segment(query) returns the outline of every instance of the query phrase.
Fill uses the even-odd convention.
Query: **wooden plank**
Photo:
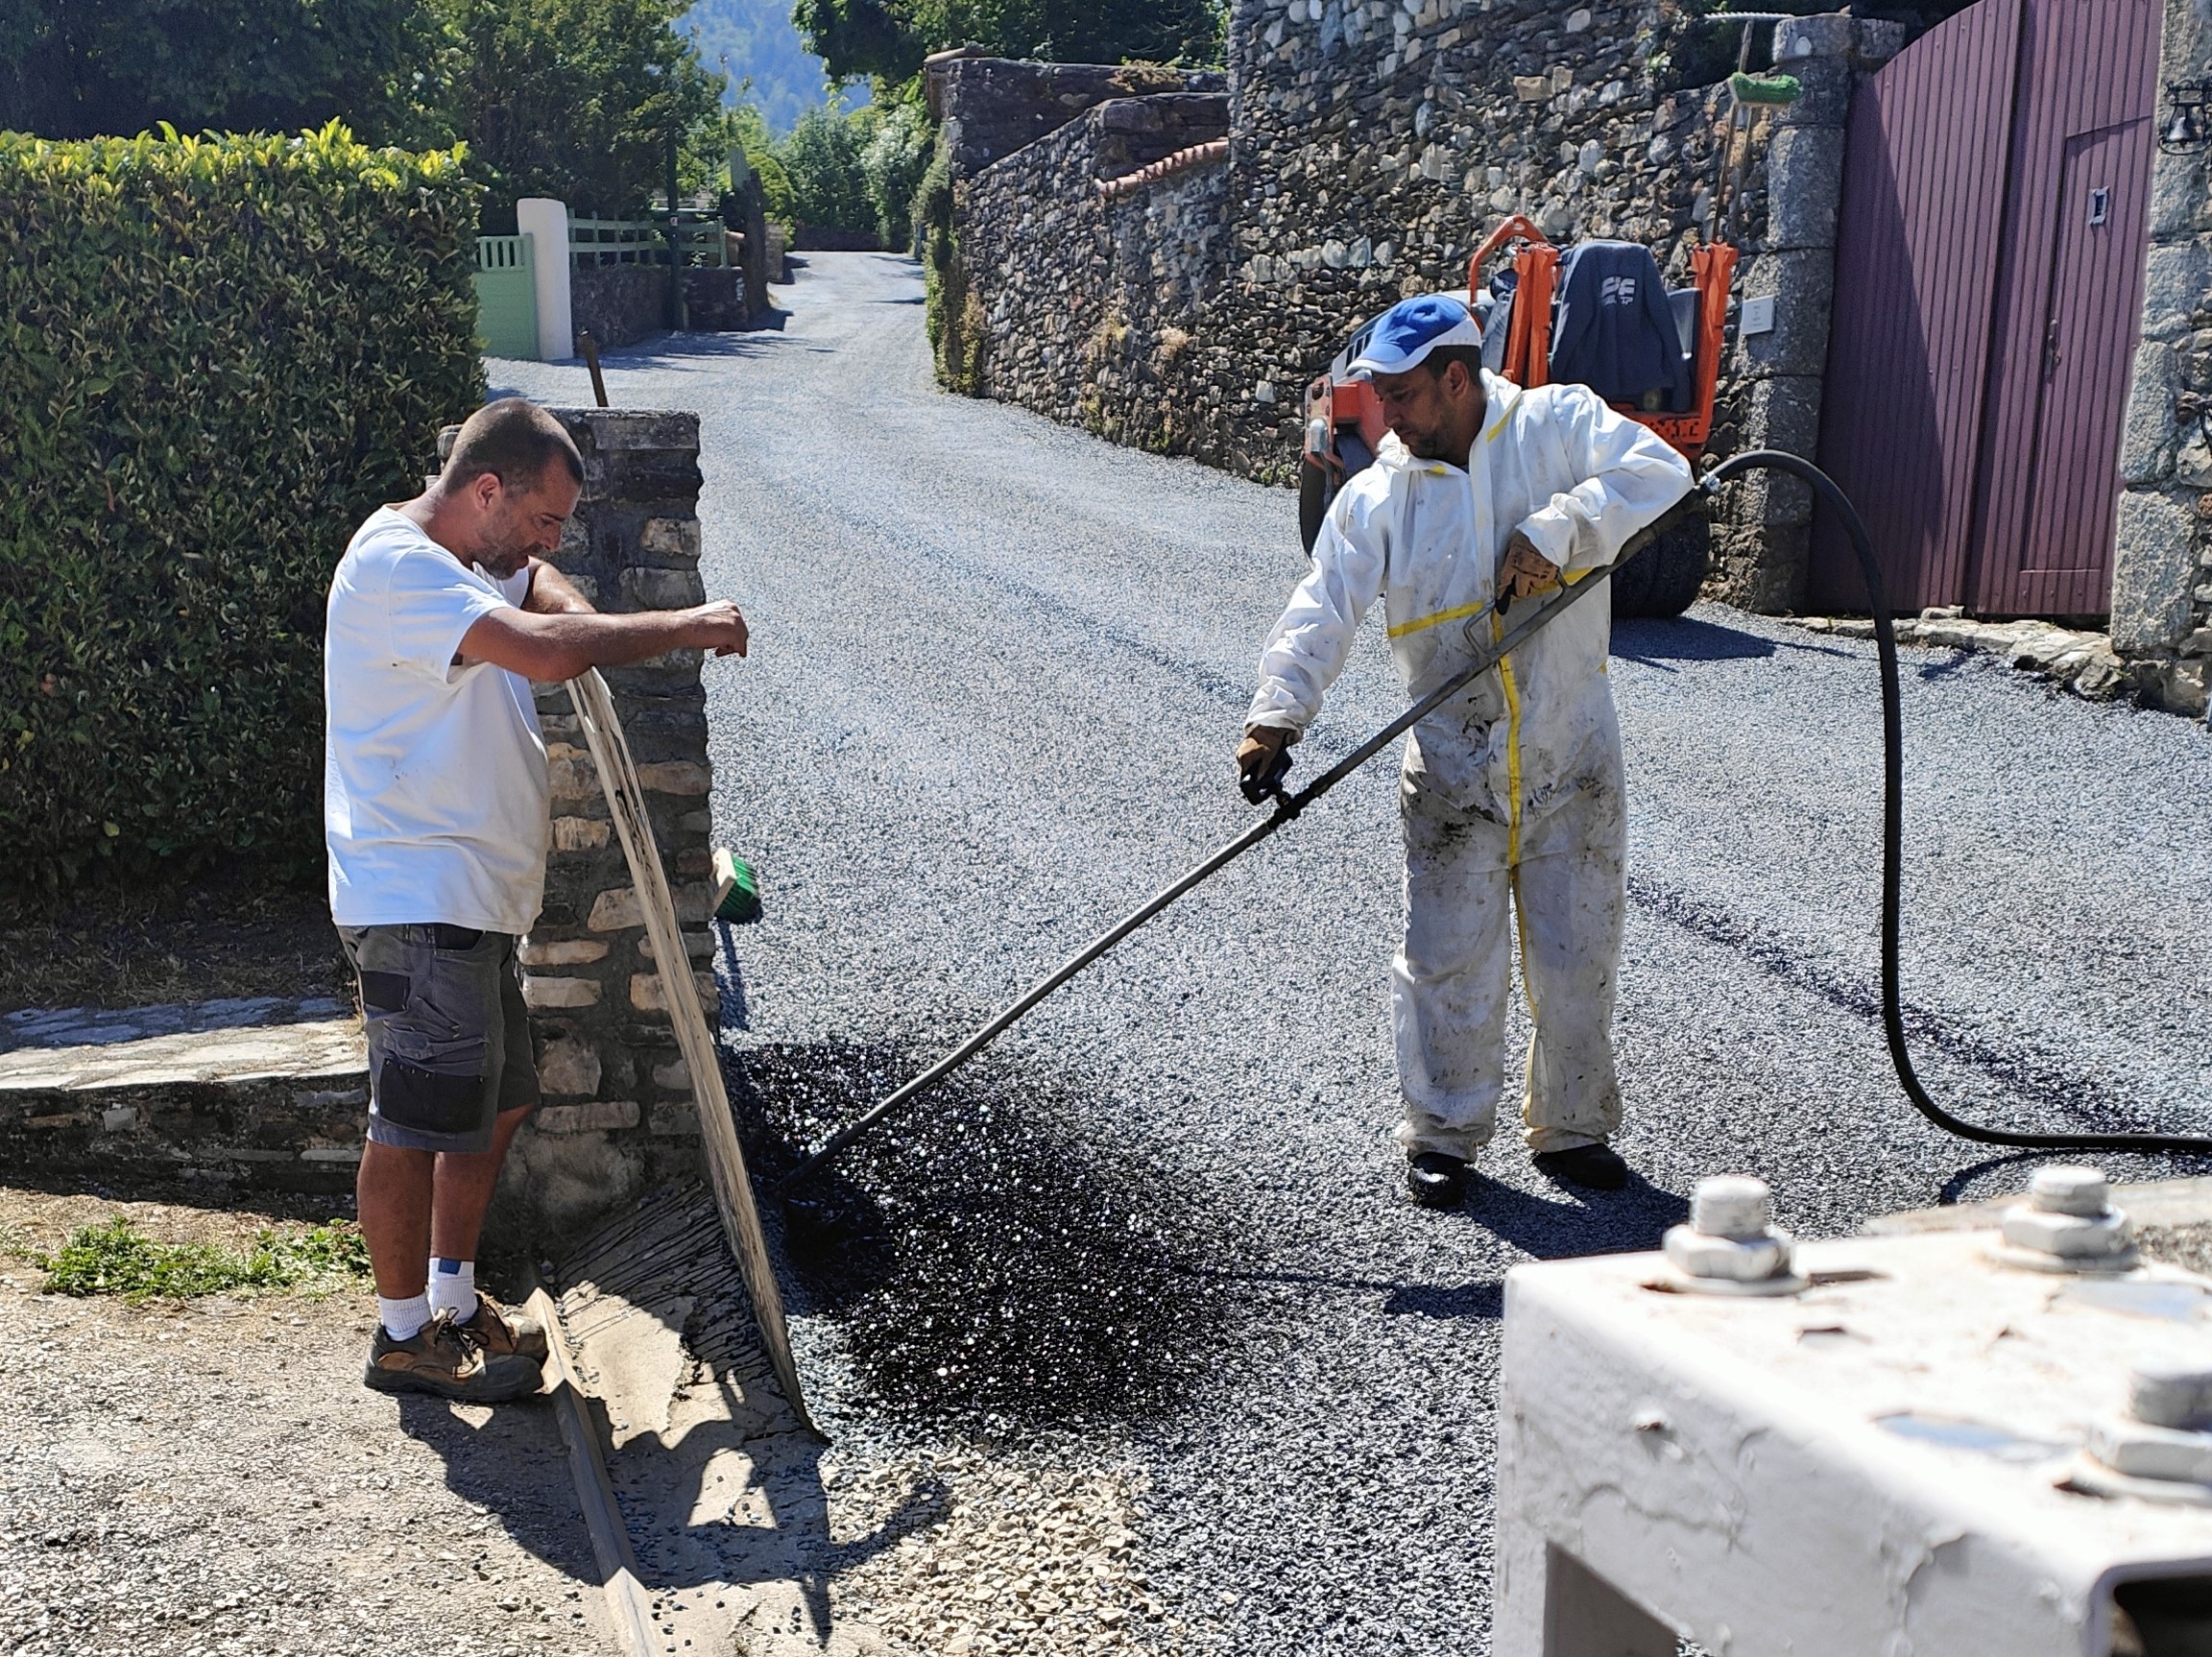
[[[745,1284],[778,1383],[803,1430],[815,1431],[805,1407],[782,1306],[723,1081],[717,1046],[699,1005],[669,887],[646,810],[644,798],[605,681],[594,669],[567,684],[609,803],[610,813],[629,865],[678,1044],[689,1069],[715,1203]]]
[[[636,1561],[590,1414],[567,1350],[566,1336],[557,1307],[541,1285],[528,1297],[528,1310],[542,1323],[548,1337],[547,1384],[568,1457],[569,1468],[589,1534],[619,1645],[627,1657],[654,1657],[657,1650],[649,1598],[637,1575]]]

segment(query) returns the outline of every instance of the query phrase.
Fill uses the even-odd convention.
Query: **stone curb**
[[[1965,617],[1957,609],[1931,609],[1916,618],[1898,618],[1893,627],[1898,643],[2003,656],[2010,666],[2061,685],[2091,701],[2112,701],[2136,688],[2128,664],[2115,655],[2106,633],[2070,630],[2039,619],[1989,624]],[[1876,633],[1871,618],[1809,616],[1782,618],[1806,632],[1870,640]]]

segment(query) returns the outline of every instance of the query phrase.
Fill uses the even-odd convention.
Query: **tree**
[[[793,218],[798,224],[849,232],[873,232],[877,220],[860,167],[864,138],[855,121],[818,107],[803,115],[780,149],[780,157],[790,181]]]
[[[666,178],[668,144],[717,117],[723,81],[701,66],[689,39],[673,28],[687,0],[439,0],[458,43],[463,69],[456,79],[453,102],[455,124],[469,145],[473,170],[491,186],[484,214],[487,229],[512,228],[514,201],[528,195],[555,196],[580,214],[617,218],[640,214]]]
[[[808,52],[822,59],[832,81],[868,76],[884,85],[903,84],[919,73],[923,60],[934,47],[880,0],[797,0],[791,14]]]
[[[1217,0],[797,0],[793,14],[810,51],[822,57],[833,81],[866,74],[890,86],[911,80],[926,54],[972,42],[997,56],[1106,63],[1140,61],[1207,64],[1219,62],[1227,7]]]
[[[878,233],[886,249],[908,249],[913,243],[911,213],[917,189],[932,154],[934,134],[924,107],[911,101],[886,107],[878,105],[854,114],[875,114],[874,130],[859,156],[866,190],[875,213]]]
[[[0,127],[59,138],[137,134],[165,121],[187,132],[204,130],[295,132],[340,118],[366,141],[425,147],[449,140],[442,109],[445,60],[441,27],[427,0],[0,0]]]

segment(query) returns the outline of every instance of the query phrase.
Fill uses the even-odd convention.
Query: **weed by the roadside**
[[[44,1269],[50,1264],[47,1255],[33,1246],[25,1235],[12,1226],[0,1224],[0,1259],[13,1260]]]
[[[369,1274],[368,1253],[356,1225],[335,1219],[299,1235],[283,1236],[263,1228],[250,1250],[243,1252],[209,1243],[167,1244],[147,1237],[120,1215],[105,1225],[81,1227],[46,1264],[45,1291],[82,1296],[114,1293],[132,1303],[155,1297],[188,1298],[238,1289],[332,1291]]]

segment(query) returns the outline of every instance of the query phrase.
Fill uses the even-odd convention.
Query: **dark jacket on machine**
[[[1641,244],[1592,239],[1574,246],[1560,265],[1550,372],[1554,381],[1587,384],[1608,401],[1637,404],[1650,390],[1662,393],[1659,409],[1686,408],[1691,382],[1663,278],[1652,253]]]

